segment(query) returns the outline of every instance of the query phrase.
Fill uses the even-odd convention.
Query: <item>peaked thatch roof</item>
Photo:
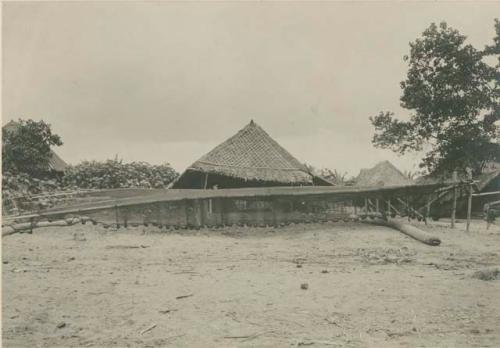
[[[361,169],[361,170],[358,176],[355,180],[356,186],[380,186],[403,185],[408,185],[413,182],[409,179],[398,169],[389,161],[383,161],[376,164],[373,168],[367,169]]]
[[[275,183],[279,185],[311,185],[316,182],[322,185],[331,185],[327,181],[312,175],[307,168],[274,140],[258,125],[252,121],[236,134],[216,147],[190,166],[179,178],[172,188],[200,188],[200,184],[195,187],[186,183],[186,177],[195,173],[212,176],[225,177],[246,182],[260,182]],[[206,185],[209,189],[212,185]]]
[[[49,160],[49,168],[55,171],[59,172],[63,172],[66,168],[68,166],[66,162],[59,157],[52,149],[51,151],[51,156]],[[9,131],[9,132],[14,131],[19,127],[18,123],[12,120],[6,124],[2,127],[4,130]]]

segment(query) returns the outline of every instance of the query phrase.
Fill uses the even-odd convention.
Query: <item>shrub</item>
[[[63,189],[61,182],[55,179],[45,178],[47,179],[38,179],[24,173],[13,174],[9,172],[4,172],[2,178],[2,203],[3,213],[7,214],[33,210],[31,199],[34,195],[54,193]]]
[[[85,161],[77,165],[68,167],[64,173],[63,182],[66,187],[89,189],[104,189],[127,188],[165,188],[179,175],[169,164],[153,165],[143,162],[138,162],[124,163],[120,160],[115,159],[102,162],[94,161]]]

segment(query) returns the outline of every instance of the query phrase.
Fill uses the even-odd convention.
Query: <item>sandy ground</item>
[[[471,277],[476,270],[500,266],[500,230],[497,226],[486,232],[484,223],[474,224],[472,233],[466,234],[461,224],[455,231],[441,225],[426,228],[442,239],[440,247],[427,246],[390,229],[355,223],[329,223],[290,226],[278,229],[229,228],[222,230],[181,231],[166,233],[150,227],[114,231],[87,225],[35,230],[33,234],[17,234],[3,238],[2,330],[4,347],[296,347],[500,347],[500,280],[485,281]],[[307,282],[308,289],[300,289]]]

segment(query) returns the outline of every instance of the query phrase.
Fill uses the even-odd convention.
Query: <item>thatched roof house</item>
[[[52,171],[63,173],[67,166],[68,166],[66,162],[59,157],[52,149],[51,151],[51,156],[49,160],[49,169],[54,170]],[[6,124],[2,127],[3,130],[11,132],[11,131],[15,131],[19,125],[18,123],[12,120]]]
[[[381,186],[404,185],[408,185],[413,182],[408,178],[398,169],[389,161],[383,161],[376,164],[373,168],[367,169],[361,169],[361,170],[358,176],[355,180],[355,186]]]
[[[332,185],[328,181],[310,173],[307,168],[276,142],[259,126],[253,120],[236,134],[216,147],[190,166],[175,182],[172,187],[177,188],[204,189],[215,188],[258,187],[267,186]]]

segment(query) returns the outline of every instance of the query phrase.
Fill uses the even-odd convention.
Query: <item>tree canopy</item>
[[[402,94],[400,101],[402,107],[410,111],[409,120],[400,120],[390,111],[381,112],[376,116],[369,118],[376,130],[372,142],[376,147],[390,149],[401,154],[411,151],[427,151],[420,165],[430,173],[441,174],[454,170],[464,171],[468,166],[476,174],[480,173],[486,163],[500,160],[499,127],[497,122],[500,118],[500,22],[495,20],[496,36],[491,44],[480,50],[466,43],[466,37],[443,22],[439,26],[433,23],[423,32],[422,37],[410,43],[410,54],[403,59],[409,64],[406,80],[401,82]],[[490,56],[498,57],[498,65],[492,66],[486,62]]]
[[[20,173],[28,174],[34,177],[39,177],[49,173],[49,162],[51,158],[51,146],[58,146],[62,145],[61,138],[57,135],[52,133],[51,126],[43,121],[34,121],[30,119],[26,120],[20,119],[9,127],[5,126],[2,130],[2,170],[4,174],[8,172],[15,174]]]

